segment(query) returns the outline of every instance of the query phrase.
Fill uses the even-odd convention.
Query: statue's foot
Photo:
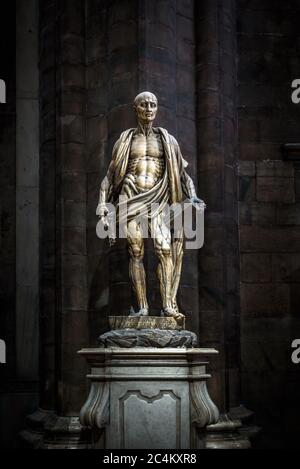
[[[149,310],[146,308],[142,308],[138,311],[136,312],[133,307],[131,307],[129,316],[132,317],[137,317],[148,316],[149,314]]]
[[[174,317],[174,319],[181,319],[185,317],[184,315],[174,308],[170,307],[166,307],[162,312],[162,316],[169,317]]]

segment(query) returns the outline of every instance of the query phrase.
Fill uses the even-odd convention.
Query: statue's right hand
[[[105,203],[99,203],[96,210],[96,215],[101,219],[105,218],[108,214],[108,209]]]

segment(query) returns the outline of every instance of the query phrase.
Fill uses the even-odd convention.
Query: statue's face
[[[144,124],[148,124],[154,121],[157,111],[157,102],[153,95],[149,95],[145,94],[138,102],[135,106],[135,110],[136,112],[138,121]]]

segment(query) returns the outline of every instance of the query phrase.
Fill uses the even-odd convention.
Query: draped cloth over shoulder
[[[167,203],[171,204],[183,202],[183,193],[187,194],[187,191],[182,181],[182,175],[188,163],[182,157],[178,143],[165,129],[159,128],[158,130],[161,136],[165,158],[165,170],[163,176],[152,189],[145,191],[140,191],[135,188],[133,196],[126,200],[126,210],[127,222],[140,215],[150,216],[154,217],[163,211]],[[118,209],[118,221],[122,222],[125,215],[124,208],[124,202],[119,202],[118,197],[122,189],[123,184],[127,184],[126,179],[126,174],[133,134],[135,129],[129,129],[122,133],[113,150],[113,162],[114,166],[113,171],[113,184],[111,194],[115,195],[114,200],[111,195],[109,202],[115,203]],[[151,204],[157,203],[158,205],[155,211],[150,212]]]

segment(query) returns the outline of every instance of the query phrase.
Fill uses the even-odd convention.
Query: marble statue
[[[158,108],[158,101],[155,95],[149,92],[142,92],[136,96],[133,107],[137,118],[137,127],[126,130],[122,133],[113,148],[112,157],[107,173],[101,184],[99,199],[96,213],[105,224],[108,212],[107,203],[113,203],[120,210],[125,198],[127,208],[126,235],[130,260],[129,265],[130,277],[137,301],[138,311],[131,308],[130,315],[140,317],[149,315],[149,308],[146,293],[145,271],[143,266],[144,242],[140,222],[137,218],[137,214],[144,214],[149,219],[149,228],[158,262],[158,267],[157,271],[163,307],[162,316],[171,317],[177,320],[184,318],[177,305],[176,297],[180,279],[183,255],[183,231],[174,237],[170,228],[166,223],[162,214],[164,207],[168,204],[180,203],[187,198],[196,206],[205,208],[204,202],[197,197],[194,184],[186,170],[187,164],[182,155],[177,140],[164,129],[152,127]],[[157,205],[155,211],[149,209],[154,203]],[[122,196],[122,202],[118,196]]]

